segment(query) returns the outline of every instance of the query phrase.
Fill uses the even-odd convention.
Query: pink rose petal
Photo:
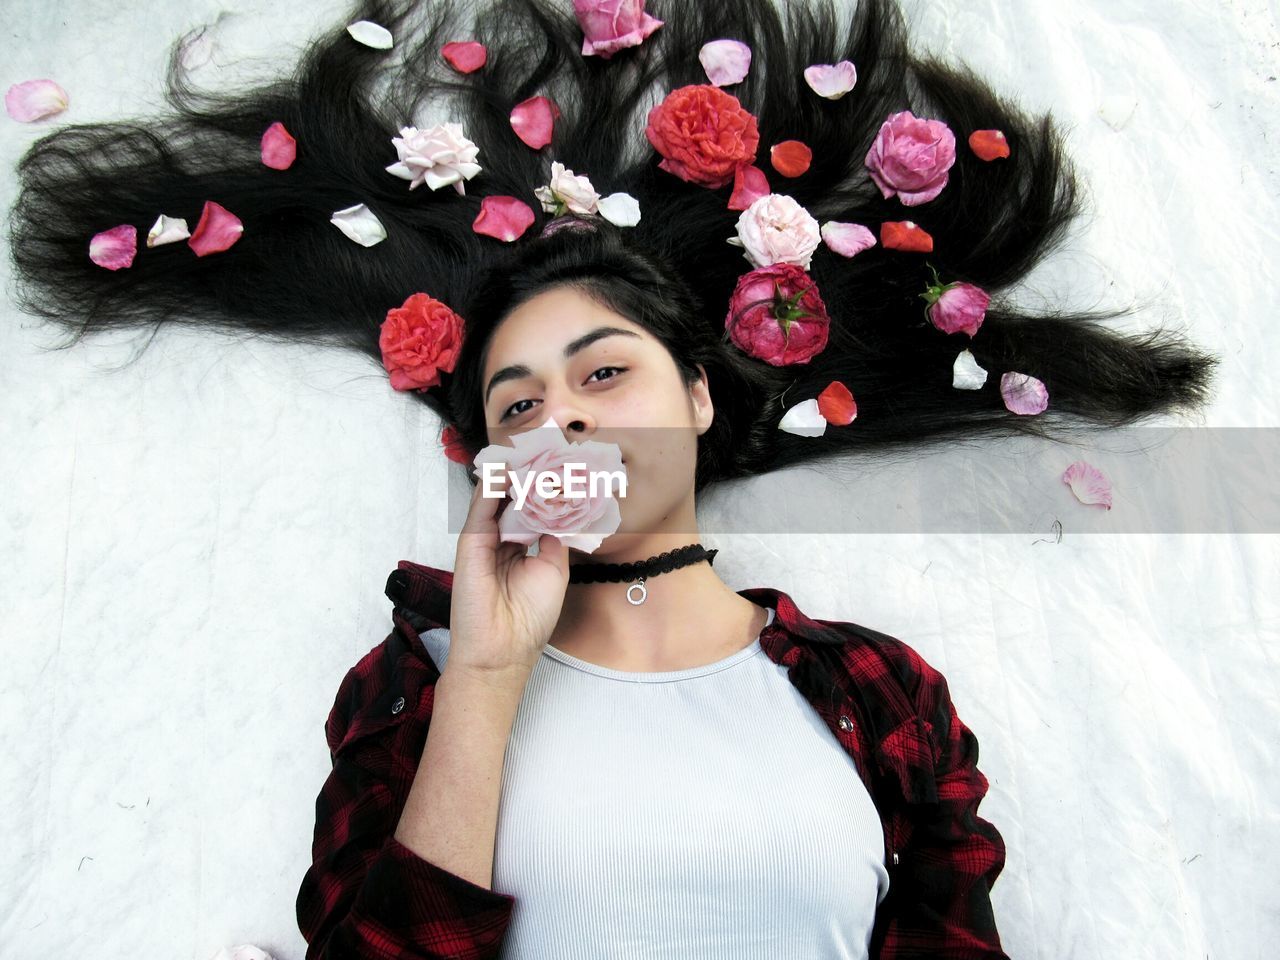
[[[531,207],[516,197],[510,196],[487,196],[482,199],[481,209],[472,226],[475,233],[495,238],[507,242],[511,242],[519,238],[534,223],[535,215]]]
[[[92,237],[89,246],[89,258],[97,265],[113,271],[131,266],[137,251],[137,229],[134,225],[124,224],[99,233]]]
[[[263,135],[261,141],[261,159],[263,164],[273,169],[280,170],[288,169],[296,158],[296,140],[287,130],[281,121],[276,121],[270,125]]]
[[[454,69],[461,73],[466,74],[473,72],[484,66],[487,61],[487,49],[483,44],[476,41],[446,43],[441,49],[441,55]]]
[[[1062,476],[1063,481],[1069,485],[1074,495],[1084,504],[1100,504],[1110,511],[1112,504],[1111,485],[1109,480],[1094,466],[1082,460],[1071,463]]]
[[[36,79],[15,84],[8,88],[5,98],[6,109],[10,117],[21,122],[30,122],[62,112],[69,106],[69,98],[65,90],[54,81],[47,79]]]
[[[699,52],[699,60],[712,84],[720,87],[741,82],[748,73],[752,56],[751,48],[740,41],[728,39],[720,39],[706,43]]]
[[[817,64],[807,67],[803,72],[804,78],[812,90],[820,96],[833,100],[839,99],[855,87],[857,77],[855,65],[851,61],[843,60],[836,64]]]
[[[771,190],[764,171],[754,165],[739,166],[735,171],[733,190],[726,209],[737,211],[745,211],[757,200],[770,194]]]
[[[221,205],[213,201],[206,201],[195,231],[187,241],[190,248],[200,257],[227,250],[239,240],[244,228],[240,219]]]
[[[1016,414],[1031,415],[1040,413],[1048,407],[1048,392],[1043,382],[1032,376],[1016,372],[1005,372],[1001,378],[1001,392],[1006,408]]]
[[[860,224],[834,221],[829,221],[821,226],[820,234],[825,244],[834,252],[845,257],[852,257],[877,244],[876,237],[868,228]]]
[[[517,136],[527,145],[534,149],[539,149],[551,142],[555,119],[560,116],[560,111],[554,102],[544,96],[534,96],[523,101],[514,107],[510,115],[510,123]]]

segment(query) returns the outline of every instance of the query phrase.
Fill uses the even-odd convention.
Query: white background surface
[[[42,351],[56,336],[5,302],[0,327],[0,605],[3,834],[0,844],[0,956],[210,958],[220,947],[252,942],[282,959],[303,957],[293,905],[309,856],[315,797],[330,765],[322,727],[343,673],[391,628],[383,582],[400,558],[452,569],[454,541],[445,521],[446,468],[433,415],[390,388],[378,366],[350,355],[168,330],[131,369],[117,371],[146,335],[110,336],[59,354]],[[1050,484],[1065,534],[965,535],[705,536],[729,585],[782,588],[812,617],[855,621],[905,639],[948,677],[959,713],[978,735],[990,792],[980,811],[1003,831],[1009,858],[992,896],[1005,947],[1013,958],[1257,958],[1272,956],[1280,928],[1277,744],[1280,739],[1280,551],[1275,535],[1073,535],[1072,511],[1090,511]],[[1135,327],[1168,320],[1223,357],[1217,397],[1197,426],[1276,427],[1276,324],[1280,31],[1267,2],[939,2],[907,6],[919,45],[979,66],[996,88],[1059,117],[1091,198],[1091,214],[1068,248],[1032,278],[1027,294],[1091,306],[1140,300],[1154,305]],[[345,4],[43,2],[6,0],[2,86],[47,75],[67,88],[73,106],[61,116],[27,126],[2,117],[3,204],[14,199],[14,165],[28,143],[58,124],[146,114],[157,104],[168,42],[226,9],[216,62],[257,54],[292,64],[291,47],[344,16]],[[1137,106],[1119,131],[1098,109],[1130,97]],[[710,493],[701,507],[709,520],[722,509]]]

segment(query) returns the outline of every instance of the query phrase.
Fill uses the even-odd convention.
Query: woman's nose
[[[553,397],[549,396],[545,404],[548,418],[553,418],[562,430],[567,440],[578,441],[585,439],[594,431],[595,423],[590,413],[573,396]]]

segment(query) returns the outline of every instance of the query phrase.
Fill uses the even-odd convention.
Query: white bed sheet
[[[389,630],[385,577],[401,558],[452,568],[454,551],[443,508],[447,471],[432,414],[389,388],[379,369],[353,356],[170,329],[130,369],[117,370],[146,337],[113,336],[61,353],[44,352],[52,333],[8,304],[1,305],[0,530],[0,710],[5,732],[0,890],[0,956],[210,957],[222,947],[253,942],[281,960],[304,955],[293,903],[309,858],[314,798],[330,766],[322,727],[342,673]],[[992,896],[1002,938],[1012,958],[1265,958],[1280,938],[1280,815],[1276,749],[1280,728],[1280,542],[1274,534],[1080,534],[1096,514],[1047,483],[1062,540],[1046,529],[1020,534],[707,535],[730,586],[778,586],[813,616],[858,622],[905,639],[947,676],[960,714],[978,735],[990,792],[980,811],[1003,831],[1009,858]],[[1165,318],[1223,357],[1218,392],[1200,427],[1276,427],[1280,202],[1280,31],[1267,0],[1176,2],[941,0],[907,5],[919,45],[978,65],[997,88],[1060,117],[1092,202],[1090,222],[1026,287],[1029,299],[1069,297],[1078,307],[1145,299],[1153,305],[1135,327]],[[343,16],[344,3],[6,1],[2,85],[50,75],[72,94],[63,116],[27,126],[2,117],[0,189],[7,209],[15,194],[14,164],[27,144],[54,125],[144,113],[157,104],[168,41],[224,11],[216,63],[241,53],[291,61],[290,47]],[[733,512],[722,492],[701,504],[708,527]]]

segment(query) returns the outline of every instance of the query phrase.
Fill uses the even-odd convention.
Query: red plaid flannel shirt
[[[1006,861],[1002,835],[976,812],[989,784],[977,767],[978,740],[956,715],[945,679],[904,642],[855,624],[811,619],[785,593],[768,587],[738,591],[747,600],[776,609],[775,621],[761,633],[761,646],[774,662],[788,667],[788,679],[804,694],[855,763],[881,817],[890,887],[876,914],[869,956],[883,960],[911,958],[1004,960],[988,893]],[[296,903],[298,926],[308,944],[306,960],[407,960],[499,958],[516,899],[481,886],[417,856],[393,837],[425,744],[439,672],[419,640],[419,632],[449,624],[452,572],[403,561],[387,580],[394,630],[345,674],[325,727],[333,767],[317,797],[312,864],[303,878]]]

